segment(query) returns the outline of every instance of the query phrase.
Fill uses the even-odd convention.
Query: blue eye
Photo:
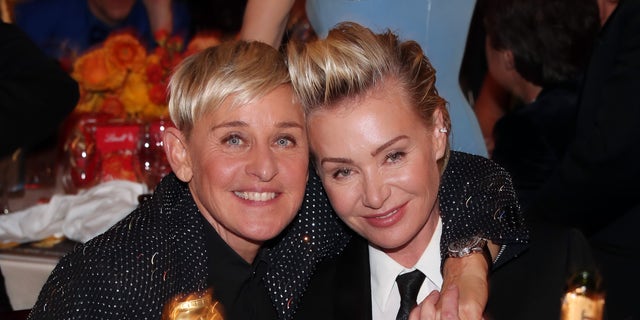
[[[241,145],[244,143],[242,139],[242,138],[237,135],[233,134],[235,135],[231,135],[225,138],[224,141],[226,144],[233,145]]]
[[[295,139],[287,136],[288,137],[281,137],[276,140],[276,145],[282,147],[286,147],[290,146],[295,145]]]
[[[396,162],[402,160],[406,154],[405,152],[394,152],[387,154],[386,159],[387,162]]]
[[[349,176],[352,172],[352,170],[348,168],[340,168],[336,170],[335,170],[332,176],[334,178],[340,178]]]

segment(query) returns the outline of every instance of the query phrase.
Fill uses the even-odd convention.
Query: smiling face
[[[437,198],[440,176],[436,161],[444,156],[447,136],[438,129],[443,128],[441,111],[436,110],[434,125],[425,125],[424,121],[413,109],[403,92],[391,83],[387,83],[381,90],[374,89],[364,97],[354,100],[343,101],[332,107],[313,111],[308,117],[309,137],[317,168],[333,207],[343,221],[372,244],[380,248],[401,264],[408,265],[415,263],[428,244],[435,229],[439,212]]]
[[[196,120],[189,137],[184,137],[181,132],[174,128],[164,134],[174,171],[180,179],[187,182],[198,208],[219,234],[231,247],[248,261],[252,261],[262,243],[276,236],[291,222],[302,202],[307,178],[308,162],[308,147],[303,112],[300,106],[292,101],[293,92],[290,86],[284,84],[260,99],[243,106],[233,106],[227,101],[217,109],[205,114]]]

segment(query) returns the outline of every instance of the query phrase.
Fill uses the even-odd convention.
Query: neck
[[[524,103],[529,104],[535,101],[538,96],[542,90],[542,87],[534,84],[530,82],[523,79],[523,81],[519,87],[515,89],[515,95],[523,101]]]

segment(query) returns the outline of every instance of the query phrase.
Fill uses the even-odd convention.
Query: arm
[[[240,33],[240,38],[247,40],[256,40],[264,42],[276,48],[280,46],[287,23],[290,11],[296,0],[248,0],[243,19],[243,23]]]
[[[170,33],[173,29],[172,0],[143,0],[149,19],[151,27],[153,34],[160,30],[165,30]]]
[[[441,290],[443,293],[434,308],[442,315],[444,319],[449,319],[446,315],[459,317],[459,319],[481,319],[488,299],[488,276],[490,268],[482,254],[472,254],[465,257],[459,258],[447,258],[444,263],[443,274],[444,281]],[[488,245],[491,252],[492,259],[496,256],[499,249],[497,245],[490,243]],[[454,299],[450,298],[447,293],[451,294],[454,290],[458,292]]]
[[[489,240],[488,246],[492,259],[499,263],[508,259],[518,251],[512,251],[508,254],[497,254],[501,246],[516,246],[528,240],[528,230],[525,224],[510,177],[506,171],[491,161],[481,157],[456,152],[452,152],[450,160],[442,179],[439,196],[440,205],[444,228],[441,243],[444,282],[442,288],[443,294],[453,287],[459,288],[458,310],[450,310],[451,304],[438,303],[436,307],[441,312],[450,314],[454,312],[459,313],[461,319],[480,319],[488,298],[488,274],[491,267],[483,254],[473,254],[460,258],[447,258],[448,245],[463,238],[479,235]]]

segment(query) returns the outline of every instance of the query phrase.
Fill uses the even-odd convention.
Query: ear
[[[506,69],[509,70],[514,70],[515,68],[515,63],[514,56],[512,50],[507,49],[500,52],[502,59]]]
[[[444,125],[443,113],[442,108],[439,108],[434,111],[433,118],[432,144],[434,153],[437,161],[444,157],[448,140],[448,128]]]
[[[168,127],[165,131],[163,138],[164,149],[169,163],[172,169],[172,170],[181,181],[188,182],[192,179],[193,175],[192,164],[188,150],[188,146],[186,142],[186,139],[181,131],[174,127]]]

